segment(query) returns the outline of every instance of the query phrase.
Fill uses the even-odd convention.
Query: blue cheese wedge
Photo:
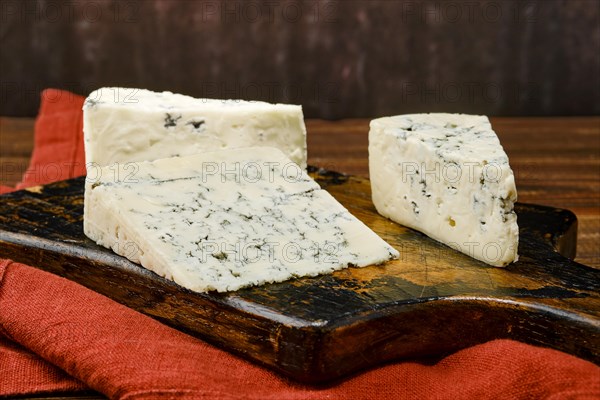
[[[306,168],[306,132],[301,105],[273,104],[255,101],[201,99],[168,92],[159,93],[141,89],[121,88],[102,88],[90,93],[83,106],[84,118],[83,122],[86,165],[94,169],[117,162],[151,161],[157,159],[231,148],[262,146],[276,147],[303,168]]]
[[[474,115],[433,113],[394,116],[372,120],[370,124],[369,143],[369,164],[373,202],[378,212],[396,222],[417,230],[474,258],[494,266],[504,266],[518,259],[518,233],[517,218],[513,208],[517,198],[514,176],[507,157],[487,117]]]
[[[193,291],[202,292],[215,290],[221,292],[272,282],[281,282],[295,277],[314,276],[351,266],[361,267],[381,263],[399,256],[398,252],[356,218],[278,149],[264,147],[225,150],[137,163],[107,166],[96,176],[88,176],[85,189],[84,232],[92,240]]]

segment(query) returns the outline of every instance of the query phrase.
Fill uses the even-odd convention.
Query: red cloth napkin
[[[0,395],[8,396],[94,389],[112,398],[127,399],[182,398],[259,399],[359,399],[363,398],[476,399],[512,398],[517,399],[600,399],[600,369],[591,363],[557,351],[506,340],[497,340],[460,351],[433,364],[414,361],[399,362],[380,367],[326,387],[312,387],[293,383],[271,372],[164,325],[70,281],[34,268],[0,259]],[[42,97],[42,106],[36,125],[36,147],[30,168],[42,168],[50,163],[80,163],[61,170],[59,180],[84,173],[81,133],[81,98],[66,92],[47,90]],[[47,183],[49,176],[28,175],[20,185]],[[39,146],[52,146],[53,150],[43,149]]]

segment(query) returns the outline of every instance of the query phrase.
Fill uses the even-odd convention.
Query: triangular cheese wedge
[[[116,164],[88,173],[85,192],[84,231],[92,240],[191,290],[202,292],[213,290],[222,292],[270,282],[281,282],[294,277],[313,276],[352,266],[360,267],[380,263],[398,257],[399,253],[355,217],[278,149],[266,147],[225,150],[137,163]]]
[[[518,259],[518,234],[517,218],[513,209],[517,196],[513,172],[509,165],[509,161],[487,117],[472,115],[434,113],[403,115],[381,118],[371,121],[369,137],[369,164],[373,202],[378,212],[398,223],[417,230],[474,258],[494,266],[504,266]]]

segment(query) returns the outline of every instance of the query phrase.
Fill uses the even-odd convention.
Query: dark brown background
[[[176,91],[195,96],[255,99],[303,104],[306,116],[333,119],[348,117],[369,117],[409,112],[438,111],[481,113],[492,115],[600,115],[600,2],[593,0],[489,1],[310,1],[288,0],[234,1],[140,0],[45,0],[0,0],[0,115],[33,116],[37,112],[40,90],[46,87],[65,88],[84,95],[99,86],[117,85]]]

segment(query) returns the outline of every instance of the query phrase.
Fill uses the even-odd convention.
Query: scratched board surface
[[[569,260],[575,255],[577,223],[572,212],[537,205],[517,204],[516,209],[520,228],[519,261],[503,269],[486,266],[417,232],[394,223],[378,215],[371,203],[369,180],[312,168],[310,174],[351,212],[402,253],[399,259],[381,266],[348,269],[313,278],[304,278],[221,294],[200,294],[189,291],[97,245],[84,236],[82,229],[84,177],[0,196],[0,257],[21,261],[68,278],[161,321],[299,381],[316,383],[331,380],[393,359],[441,355],[496,338],[510,338],[534,344],[556,348],[598,363],[600,359],[600,271]]]

